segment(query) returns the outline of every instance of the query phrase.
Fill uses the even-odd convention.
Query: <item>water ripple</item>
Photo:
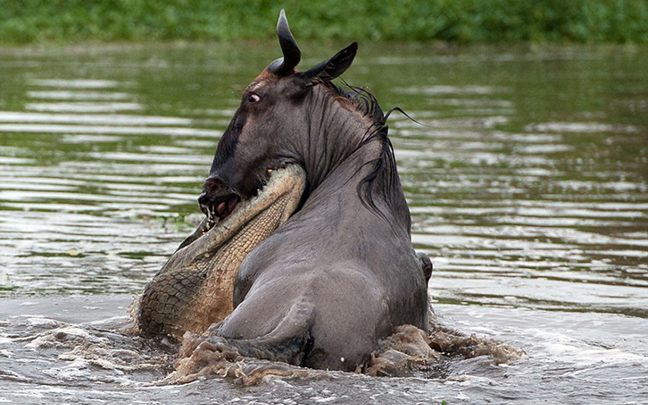
[[[565,63],[599,63],[607,59],[572,52],[559,57],[549,54],[532,57],[504,55],[473,59],[484,69],[496,69],[486,76],[465,56],[413,57],[380,59],[388,74],[380,79],[387,105],[395,98],[417,122],[393,113],[388,122],[404,187],[411,207],[414,245],[433,256],[436,268],[430,289],[437,300],[529,308],[631,312],[646,300],[648,220],[648,186],[643,167],[648,154],[641,135],[646,128],[627,111],[643,104],[641,91],[616,95],[594,83],[586,100],[577,97],[584,92],[576,87],[556,98],[545,90],[552,87],[543,72],[527,72],[538,60]],[[7,66],[13,67],[4,83],[18,103],[3,104],[0,113],[0,246],[4,253],[4,290],[25,293],[38,291],[89,292],[101,285],[104,292],[137,292],[191,227],[181,218],[197,211],[196,200],[216,145],[239,101],[232,93],[232,83],[245,84],[236,69],[225,69],[229,77],[218,77],[198,64],[168,61],[165,56],[91,59],[81,67],[63,60],[48,66],[37,58],[7,59]],[[553,72],[558,88],[580,85],[571,75],[585,68],[579,64],[577,69]],[[427,64],[432,73],[424,78],[400,75],[416,61]],[[612,97],[606,110],[583,102]],[[137,73],[154,69],[155,75]]]

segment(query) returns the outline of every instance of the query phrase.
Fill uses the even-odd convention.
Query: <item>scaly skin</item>
[[[297,207],[305,187],[305,172],[298,166],[294,165],[284,169],[276,170],[268,183],[255,198],[242,204],[229,216],[216,226],[206,231],[209,227],[205,218],[194,234],[185,241],[146,287],[140,299],[135,303],[133,312],[139,332],[146,336],[165,334],[181,341],[185,332],[202,333],[212,324],[220,321],[232,312],[234,283],[239,267],[249,252],[287,220]]]

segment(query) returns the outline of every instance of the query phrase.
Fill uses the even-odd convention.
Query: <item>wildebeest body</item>
[[[312,191],[299,211],[248,255],[240,269],[235,286],[235,310],[219,329],[219,336],[237,339],[252,339],[269,334],[292,312],[302,308],[303,331],[310,334],[312,344],[301,363],[310,367],[351,370],[367,361],[378,340],[392,332],[393,328],[402,324],[411,324],[426,329],[427,297],[426,282],[417,257],[411,245],[409,231],[410,217],[400,184],[395,184],[388,198],[374,192],[374,200],[379,212],[372,211],[361,200],[357,185],[372,170],[368,162],[381,158],[382,148],[379,139],[362,145],[373,124],[357,111],[349,110],[331,95],[331,89],[320,86],[313,89],[302,104],[313,106],[303,118],[311,120],[306,133],[287,134],[284,147],[293,148],[306,167]],[[299,128],[299,122],[293,117],[292,122]],[[375,182],[387,181],[379,176]],[[321,117],[330,113],[329,120]],[[375,190],[384,188],[377,184]]]

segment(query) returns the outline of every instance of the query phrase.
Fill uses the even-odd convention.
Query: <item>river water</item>
[[[648,47],[484,47],[450,50],[428,45],[361,45],[355,64],[344,76],[350,84],[368,86],[386,109],[398,105],[422,125],[394,113],[389,124],[402,180],[413,216],[413,240],[417,249],[430,254],[436,268],[429,289],[437,315],[446,325],[461,332],[490,338],[525,351],[527,359],[498,365],[486,356],[452,361],[434,375],[405,378],[380,378],[344,373],[322,373],[306,378],[269,378],[250,388],[230,379],[208,377],[186,384],[149,384],[172,372],[173,351],[122,333],[129,323],[126,307],[192,228],[186,219],[199,212],[195,200],[209,168],[217,141],[238,103],[240,92],[279,52],[273,41],[229,44],[100,45],[53,48],[0,48],[0,402],[17,403],[394,403],[501,403],[646,404],[648,396],[648,79]],[[305,68],[333,54],[338,46],[302,43]]]

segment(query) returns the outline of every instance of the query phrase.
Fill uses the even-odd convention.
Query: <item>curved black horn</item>
[[[268,67],[268,71],[276,74],[280,76],[290,73],[297,66],[301,59],[301,52],[291,32],[283,9],[282,8],[277,25],[277,33],[282,52],[284,57],[275,61]]]

